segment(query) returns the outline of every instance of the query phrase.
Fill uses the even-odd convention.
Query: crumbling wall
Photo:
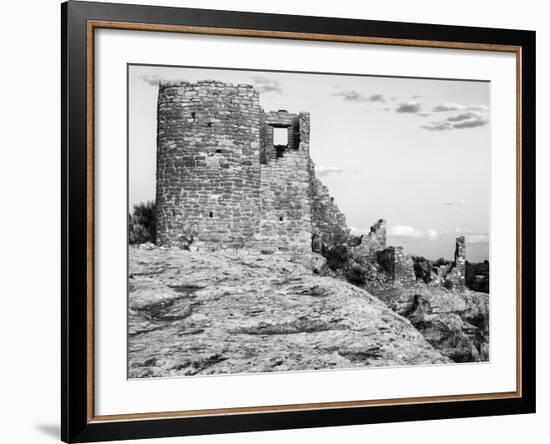
[[[322,244],[329,245],[335,242],[344,241],[346,236],[349,234],[344,214],[340,211],[328,189],[315,174],[314,166],[311,162],[310,171],[310,194],[312,210],[313,247],[314,251],[318,250]]]
[[[370,229],[369,233],[361,236],[359,244],[354,248],[357,253],[371,260],[376,260],[376,252],[386,248],[387,233],[386,226],[386,221],[383,219],[379,219]]]
[[[259,94],[249,85],[235,85],[213,81],[160,83],[158,101],[157,170],[156,191],[157,217],[157,243],[162,244],[177,244],[194,232],[194,243],[200,247],[217,248],[228,246],[241,247],[259,232],[260,184],[260,117]]]
[[[416,279],[412,257],[404,253],[403,247],[389,247],[376,253],[376,260],[391,282],[407,285],[414,283]]]
[[[445,279],[449,286],[457,290],[461,291],[465,289],[466,279],[466,252],[465,237],[461,236],[456,238],[455,254],[454,256],[455,260],[453,265],[446,275]]]

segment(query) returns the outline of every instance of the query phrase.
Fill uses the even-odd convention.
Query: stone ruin
[[[358,241],[353,247],[354,253],[369,260],[369,262],[376,264],[385,275],[389,282],[408,286],[419,280],[436,285],[442,285],[462,292],[466,287],[466,249],[464,235],[456,239],[454,262],[440,265],[435,265],[429,261],[422,263],[415,262],[414,257],[405,253],[403,247],[397,246],[387,246],[386,220],[380,218],[370,229],[368,234],[360,236]]]
[[[285,251],[296,252],[321,252],[325,246],[348,237],[349,233],[343,213],[338,209],[326,186],[316,177],[314,164],[310,156],[310,116],[308,112],[292,113],[285,110],[266,112],[259,105],[259,93],[250,85],[207,81],[192,82],[161,82],[159,86],[157,122],[156,228],[158,244],[203,250],[238,249],[267,252]],[[417,279],[412,257],[405,254],[402,247],[386,247],[386,221],[382,219],[372,226],[369,233],[360,237],[353,248],[356,253],[379,265],[390,281],[409,285]],[[454,264],[429,271],[434,282],[450,282],[455,289],[465,288],[465,244],[463,236],[457,240]]]
[[[157,207],[157,243],[161,245],[177,245],[209,250],[232,249],[303,252],[312,250],[312,242],[325,242],[336,232],[347,232],[345,217],[335,205],[326,187],[317,179],[309,151],[310,115],[306,112],[294,114],[284,110],[266,112],[259,106],[259,93],[251,85],[241,84],[236,85],[214,81],[193,82],[162,82],[158,94],[156,203]]]

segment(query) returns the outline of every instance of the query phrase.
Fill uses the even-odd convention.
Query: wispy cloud
[[[141,81],[143,81],[148,84],[154,86],[158,85],[161,79],[160,78],[157,74],[152,74],[154,75],[142,75],[138,77]]]
[[[484,105],[464,105],[453,103],[447,103],[440,105],[433,107],[433,112],[439,112],[460,111],[475,111],[488,112],[488,107]]]
[[[345,101],[362,103],[369,102],[386,102],[385,97],[381,94],[375,94],[367,95],[359,91],[355,90],[346,90],[331,94],[334,96],[340,97]]]
[[[467,107],[460,105],[449,104],[433,108],[435,112],[442,112],[443,108],[445,111],[456,110],[458,106],[462,110],[475,108],[479,111],[468,110],[470,111],[464,111],[439,121],[434,121],[427,125],[422,125],[421,128],[431,131],[443,131],[457,129],[463,129],[479,127],[489,124],[489,118],[487,108],[482,105]],[[480,109],[485,108],[485,110]]]
[[[477,233],[473,234],[465,235],[465,239],[467,243],[476,244],[488,243],[489,241],[489,234],[487,233]]]
[[[254,82],[254,87],[261,93],[268,93],[283,94],[283,90],[279,81],[262,76],[257,75],[252,77],[252,81]]]
[[[161,81],[180,82],[184,82],[188,81],[188,80],[178,76],[169,76],[171,75],[161,77],[159,74],[151,74],[149,75],[145,74],[139,76],[138,79],[152,86],[158,86]]]
[[[452,129],[452,124],[446,121],[443,121],[439,122],[431,122],[430,124],[422,125],[420,128],[436,132],[450,130]]]
[[[449,201],[443,202],[443,205],[450,206],[461,206],[474,205],[478,203],[476,201],[472,201],[461,199],[463,200]]]
[[[439,232],[434,229],[429,229],[425,231],[418,229],[408,225],[396,225],[394,226],[390,226],[388,230],[388,235],[395,237],[413,239],[421,239],[434,240],[439,237]]]
[[[369,96],[368,97],[368,101],[373,102],[387,102],[382,94],[373,94]]]
[[[336,167],[320,166],[316,166],[315,169],[316,175],[319,177],[324,177],[329,175],[343,173],[344,169]]]
[[[480,127],[485,125],[489,123],[489,120],[484,118],[480,118],[478,119],[474,119],[457,123],[456,123],[452,126],[457,129],[462,129]]]
[[[469,112],[462,113],[447,118],[446,120],[450,122],[457,122],[481,117],[481,113],[473,112],[469,111]]]
[[[421,105],[419,102],[415,101],[411,101],[407,102],[403,102],[399,104],[395,110],[398,113],[410,113],[414,114],[419,113],[421,109]]]

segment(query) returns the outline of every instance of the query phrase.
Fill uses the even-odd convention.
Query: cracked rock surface
[[[453,362],[433,348],[407,319],[394,312],[378,299],[361,289],[340,280],[315,274],[311,269],[318,269],[322,258],[316,255],[298,258],[287,255],[256,255],[232,252],[192,252],[174,249],[147,249],[131,247],[129,257],[129,378],[136,378],[324,369],[353,367],[440,364]]]
[[[397,313],[407,318],[436,350],[456,362],[480,362],[489,360],[489,294],[467,290],[460,292],[449,291],[443,288],[428,286],[422,283],[417,283],[407,288],[395,286],[382,290],[373,290],[373,293]]]

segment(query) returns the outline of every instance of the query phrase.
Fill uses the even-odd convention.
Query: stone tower
[[[204,245],[214,246],[218,244],[239,246],[258,233],[260,214],[260,117],[259,94],[249,85],[234,85],[211,81],[202,81],[195,83],[163,83],[159,85],[158,108],[157,167],[157,235],[159,244],[176,244],[191,233],[195,234],[194,243],[199,246]]]
[[[327,239],[335,231],[348,232],[344,217],[325,188],[316,177],[309,150],[310,132],[310,115],[306,112],[294,114],[284,110],[265,112],[259,106],[259,93],[250,85],[236,85],[213,81],[160,83],[158,98],[156,207],[157,211],[157,243],[161,245],[193,245],[199,249],[241,248],[255,250],[303,252],[311,251],[313,237]]]

